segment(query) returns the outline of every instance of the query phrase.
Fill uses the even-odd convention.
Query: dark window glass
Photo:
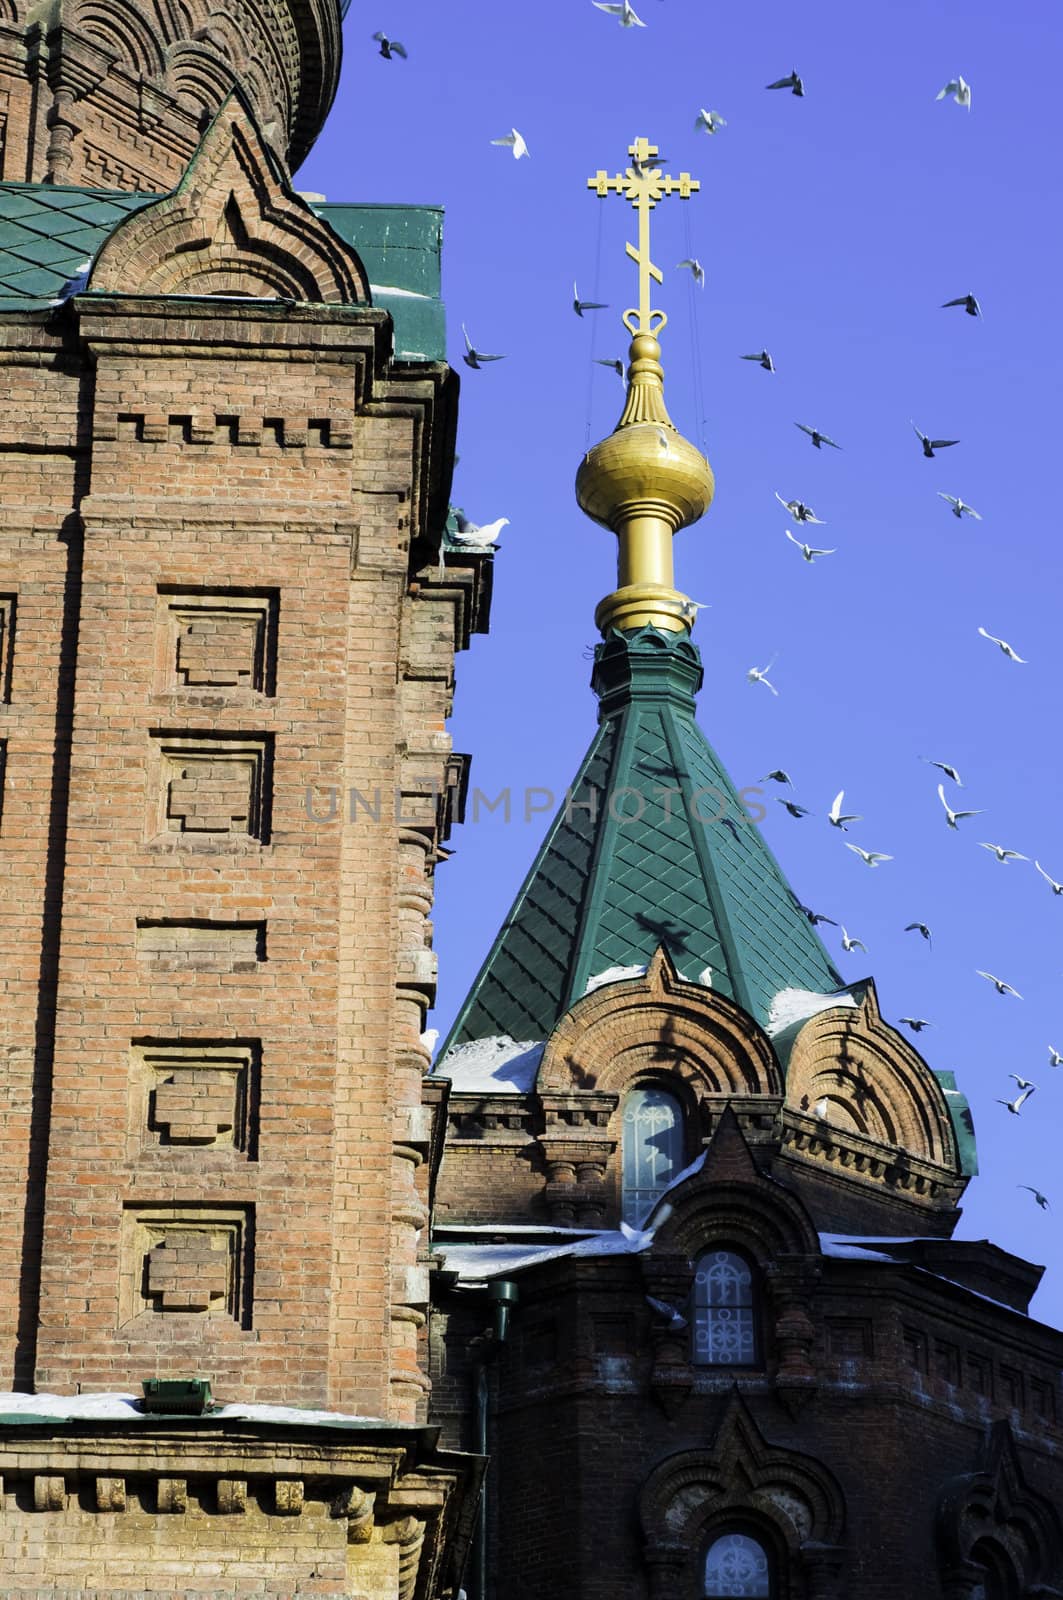
[[[751,1268],[742,1256],[724,1249],[707,1251],[697,1260],[693,1294],[693,1361],[699,1365],[754,1365],[757,1360],[757,1349],[754,1283]]]
[[[625,1221],[636,1227],[646,1218],[660,1195],[680,1172],[683,1165],[683,1132],[681,1107],[676,1097],[662,1089],[650,1087],[633,1090],[625,1097],[623,1115],[622,1177],[622,1214]]]
[[[752,1600],[771,1600],[773,1590],[767,1553],[755,1539],[744,1533],[730,1532],[717,1537],[710,1547],[706,1559],[704,1591],[706,1598],[730,1596],[748,1597]]]

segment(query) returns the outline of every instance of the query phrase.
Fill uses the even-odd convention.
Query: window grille
[[[712,1250],[702,1255],[697,1262],[693,1289],[693,1360],[696,1365],[754,1365],[757,1360],[757,1350],[754,1283],[751,1268],[742,1257],[728,1250]]]
[[[648,1216],[658,1198],[683,1168],[683,1131],[681,1107],[676,1097],[662,1089],[650,1087],[632,1090],[625,1098],[623,1116],[622,1177],[622,1214],[625,1221],[636,1227]]]
[[[731,1532],[717,1538],[708,1550],[705,1573],[705,1594],[706,1598],[728,1596],[748,1597],[752,1600],[772,1600],[771,1577],[767,1553],[755,1539],[743,1533]]]

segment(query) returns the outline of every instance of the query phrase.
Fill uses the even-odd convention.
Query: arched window
[[[984,1600],[1019,1600],[1021,1591],[1012,1563],[995,1541],[980,1540],[971,1551],[971,1559],[983,1568],[985,1573]]]
[[[625,1097],[623,1115],[622,1174],[622,1217],[635,1227],[647,1217],[658,1197],[683,1168],[683,1136],[682,1109],[676,1097],[665,1090],[654,1087],[632,1089]]]
[[[756,1365],[757,1359],[756,1299],[752,1269],[744,1257],[725,1249],[713,1249],[700,1256],[696,1264],[692,1303],[693,1362],[698,1365],[717,1366]]]
[[[749,1597],[753,1600],[771,1600],[773,1590],[768,1554],[758,1541],[745,1533],[729,1532],[718,1536],[710,1546],[706,1557],[704,1594],[706,1598],[729,1596]]]

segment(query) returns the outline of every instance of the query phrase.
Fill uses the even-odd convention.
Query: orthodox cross
[[[622,195],[636,208],[638,215],[638,247],[626,243],[626,253],[639,266],[639,306],[625,311],[622,320],[629,333],[657,334],[667,321],[666,313],[651,306],[651,280],[659,284],[663,282],[663,273],[652,261],[650,253],[650,211],[665,196],[677,193],[684,199],[700,189],[700,182],[682,171],[678,178],[662,175],[657,147],[640,136],[628,150],[633,164],[622,174],[610,177],[602,168],[586,182],[603,199],[611,191]]]

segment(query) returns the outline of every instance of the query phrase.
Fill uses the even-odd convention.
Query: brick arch
[[[730,999],[679,977],[667,951],[660,946],[643,977],[603,985],[574,1004],[547,1041],[536,1082],[540,1092],[573,1092],[584,1089],[620,1094],[640,1081],[681,1082],[698,1098],[709,1095],[781,1095],[782,1085],[776,1057],[766,1034]]]
[[[366,304],[370,299],[368,280],[359,257],[286,188],[242,96],[233,94],[210,126],[180,185],[173,193],[131,215],[112,234],[97,257],[88,290],[140,294],[241,294],[337,304]]]
[[[167,83],[175,95],[187,102],[191,102],[199,111],[213,113],[221,106],[237,82],[236,71],[221,55],[203,43],[183,41],[171,47],[167,54],[166,71]]]
[[[816,1458],[766,1442],[738,1391],[731,1394],[711,1446],[680,1451],[664,1459],[652,1470],[639,1493],[638,1512],[644,1555],[654,1600],[690,1600],[701,1595],[700,1577],[705,1551],[712,1538],[728,1527],[737,1527],[760,1537],[772,1553],[780,1570],[779,1595],[790,1597],[830,1594],[843,1564],[842,1542],[846,1516],[843,1492],[833,1474]]]
[[[107,50],[115,52],[122,64],[136,74],[153,79],[161,77],[165,67],[165,59],[156,30],[140,8],[131,0],[79,0],[68,25]]]
[[[942,1166],[959,1169],[958,1151],[944,1093],[934,1074],[911,1044],[881,1019],[873,984],[869,984],[861,1006],[824,1009],[804,1024],[793,1045],[787,1070],[786,1101],[792,1108],[806,1110],[825,1100],[827,1121],[835,1110],[835,1124]]]
[[[1020,1577],[1026,1593],[1058,1594],[1061,1590],[1033,1586],[1057,1582],[1063,1567],[1063,1524],[1058,1511],[1026,1483],[1010,1423],[1002,1419],[993,1425],[980,1470],[956,1477],[945,1485],[939,1500],[935,1532],[945,1600],[969,1596],[971,1578],[977,1578],[980,1569],[977,1546],[989,1542],[996,1546]]]

